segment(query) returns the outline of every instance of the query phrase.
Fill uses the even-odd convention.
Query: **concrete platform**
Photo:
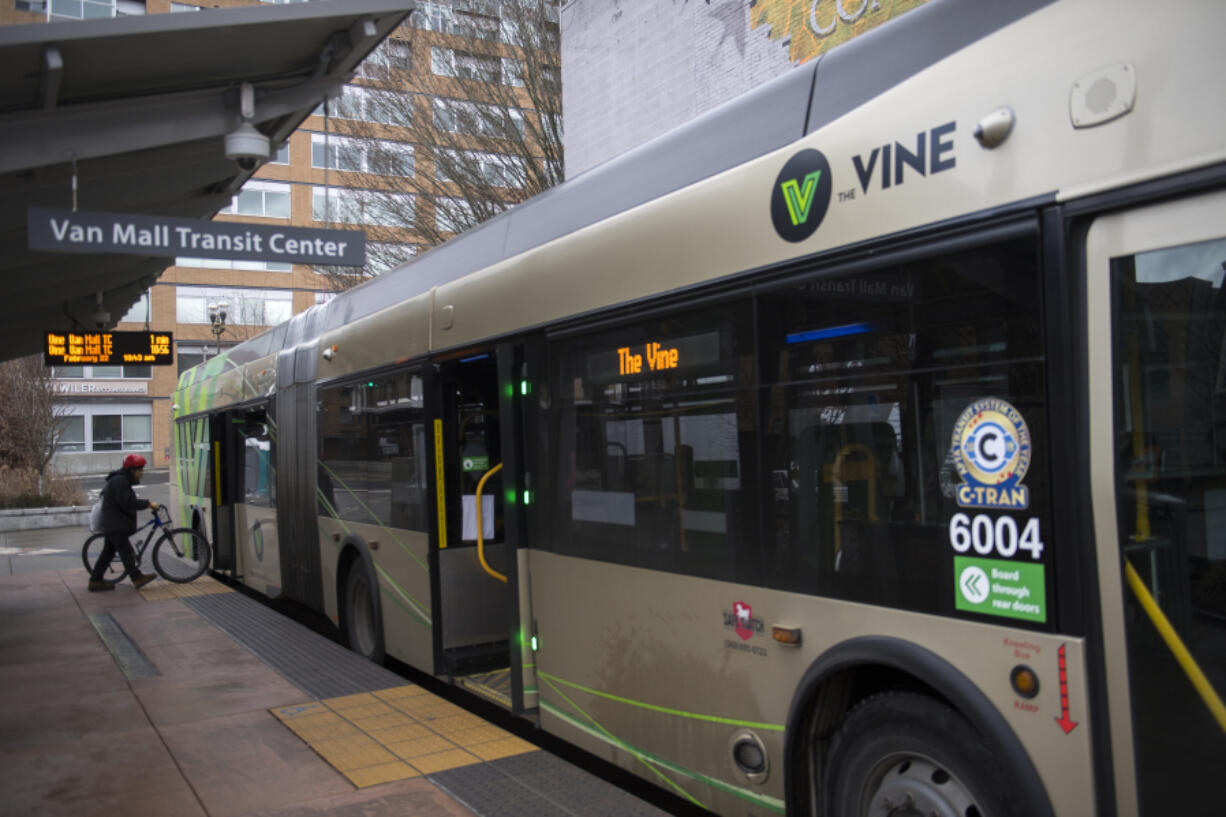
[[[0,814],[273,817],[339,814],[477,817],[511,815],[605,815],[655,817],[665,812],[405,681],[222,585],[204,581],[179,588],[156,581],[139,593],[126,583],[109,593],[87,593],[84,568],[73,567],[0,576],[0,789],[4,794]],[[370,739],[378,745],[363,756],[337,750]],[[295,723],[296,712],[317,719]]]

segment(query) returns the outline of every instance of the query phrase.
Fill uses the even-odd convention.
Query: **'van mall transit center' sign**
[[[348,266],[365,265],[365,232],[360,230],[337,230],[213,221],[133,214],[62,210],[30,207],[28,211],[28,245],[30,249],[83,253],[110,253],[149,256],[209,258]]]

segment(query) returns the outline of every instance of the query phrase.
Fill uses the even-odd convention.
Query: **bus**
[[[387,655],[493,702],[551,734],[721,815],[1092,815],[1221,814],[1216,784],[1226,753],[1226,108],[1215,85],[1225,73],[1226,3],[1178,3],[1156,18],[1153,4],[1112,0],[935,1],[474,229],[182,374],[174,401],[180,510],[216,542],[215,569],[262,593],[291,599],[327,614],[353,649],[377,662]]]

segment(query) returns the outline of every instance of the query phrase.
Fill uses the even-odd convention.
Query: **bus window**
[[[421,531],[426,530],[426,476],[427,458],[421,378],[416,374],[399,373],[364,379],[358,382],[319,389],[318,416],[319,440],[317,478],[319,513],[344,520]]]
[[[1226,753],[1226,734],[1192,680],[1198,667],[1218,697],[1226,694],[1226,288],[1226,238],[1120,257],[1112,262],[1115,373],[1116,488],[1122,559],[1134,587],[1125,590],[1125,612],[1138,792],[1144,814],[1165,814],[1173,803],[1180,803],[1185,814],[1219,813],[1216,784]],[[1191,659],[1178,660],[1163,634],[1162,618],[1182,641]],[[1142,593],[1153,601],[1148,610],[1142,603]]]
[[[1050,538],[1040,292],[1035,240],[1025,239],[847,276],[813,277],[772,291],[760,297],[766,416],[762,420],[765,468],[786,478],[775,486],[767,526],[772,532],[768,581],[777,587],[926,612],[1012,619],[1034,625],[1051,625],[1049,558],[1041,543]],[[1005,584],[994,579],[963,590],[958,578],[995,571],[1018,576],[1000,598],[973,593]],[[1010,416],[1015,422],[992,420],[979,435],[964,431],[982,420],[981,407],[994,417]],[[965,447],[977,439],[981,454]],[[1022,479],[1007,476],[1025,468]]]
[[[558,419],[549,421],[558,436],[556,446],[554,542],[559,552],[699,575],[750,580],[759,562],[746,554],[756,541],[756,455],[753,428],[751,321],[745,304],[634,324],[604,333],[554,344],[553,388]]]
[[[238,428],[244,443],[244,467],[239,494],[245,504],[275,509],[275,450],[270,418],[262,411],[247,416]]]

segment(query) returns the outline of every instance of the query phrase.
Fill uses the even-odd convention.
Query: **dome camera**
[[[256,166],[270,157],[271,153],[271,144],[269,138],[263,134],[248,122],[243,122],[239,127],[225,136],[225,153],[228,158],[233,160],[244,170],[248,171],[253,170]]]
[[[109,325],[111,317],[109,312],[100,305],[98,305],[91,316],[97,330],[103,330]]]

